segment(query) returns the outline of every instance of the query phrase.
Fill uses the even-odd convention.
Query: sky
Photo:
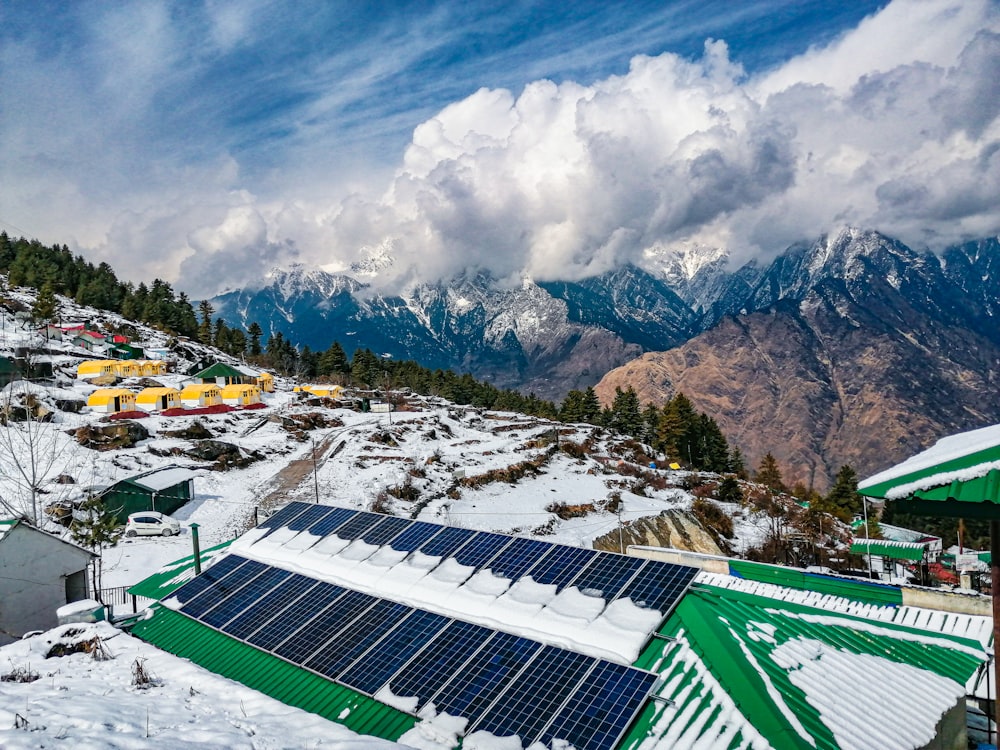
[[[1000,232],[1000,121],[1000,6],[988,0],[796,1],[667,0],[629,3],[342,3],[203,0],[199,2],[15,2],[0,5],[0,229],[68,247],[134,281],[163,278],[198,299],[226,289],[259,283],[270,268],[300,261],[340,272],[369,257],[393,259],[374,282],[383,291],[398,291],[475,267],[503,282],[582,278],[663,251],[722,246],[738,261],[775,254],[790,244],[850,225],[887,232],[916,247],[932,249]]]

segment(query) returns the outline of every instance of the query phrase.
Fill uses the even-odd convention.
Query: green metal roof
[[[816,609],[751,594],[698,584],[687,593],[659,633],[676,641],[652,640],[635,664],[660,673],[664,680],[657,696],[673,703],[654,700],[647,705],[620,746],[622,750],[666,750],[679,747],[746,748],[840,748],[831,724],[832,706],[809,696],[801,687],[802,664],[788,664],[781,648],[806,644],[815,651],[815,660],[836,658],[837,654],[873,657],[916,667],[954,682],[958,693],[985,657],[981,646],[973,641]],[[877,676],[868,673],[872,660],[855,659],[857,674],[836,673],[837,683],[858,686],[865,680],[877,681]],[[862,724],[879,720],[877,712],[863,719]]]
[[[926,544],[911,542],[902,542],[880,539],[853,539],[850,548],[851,554],[872,555],[900,560],[909,560],[918,561],[923,559],[926,549]]]
[[[246,373],[240,371],[226,364],[217,362],[202,370],[190,376],[193,378],[215,378],[219,377],[243,379],[249,377]]]
[[[169,595],[175,590],[194,577],[194,555],[192,554],[164,566],[156,573],[129,588],[128,592],[133,595],[155,600],[160,600]],[[228,540],[218,545],[201,551],[200,557],[202,566],[226,550],[233,540]]]
[[[186,616],[159,605],[153,605],[150,617],[137,622],[131,630],[134,635],[170,653],[186,658],[215,673],[237,681],[287,704],[312,712],[361,734],[396,741],[417,723],[414,717],[340,685],[330,680],[221,633]]]
[[[730,574],[737,577],[797,589],[833,595],[857,601],[881,605],[900,605],[904,602],[901,587],[871,581],[857,580],[821,574],[814,574],[798,569],[769,564],[734,559],[728,561]]]

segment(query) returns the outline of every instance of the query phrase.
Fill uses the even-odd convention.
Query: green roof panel
[[[850,554],[871,555],[900,560],[918,561],[923,560],[927,545],[919,543],[898,542],[890,540],[876,539],[853,539],[851,545]]]
[[[129,588],[128,593],[137,596],[158,601],[164,598],[194,577],[194,555],[192,554],[164,566],[159,571]],[[200,555],[201,563],[203,567],[212,559],[225,551],[234,540],[228,540],[220,544],[201,551]]]

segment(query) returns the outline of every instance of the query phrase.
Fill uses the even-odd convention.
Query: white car
[[[135,537],[139,535],[160,535],[166,537],[180,533],[180,522],[156,511],[146,511],[130,514],[126,524],[125,537]]]

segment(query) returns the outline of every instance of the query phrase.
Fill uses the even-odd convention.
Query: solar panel
[[[697,569],[687,566],[649,560],[639,571],[635,579],[624,588],[620,595],[621,599],[627,597],[640,607],[656,609],[665,615],[681,597],[697,574]]]
[[[284,610],[299,598],[310,592],[308,599],[309,603],[315,605],[315,594],[330,584],[322,584],[310,578],[299,575],[294,575],[265,598],[260,599],[249,606],[239,615],[221,627],[223,631],[239,638],[244,639]]]
[[[324,537],[334,531],[347,521],[357,515],[358,511],[351,509],[336,507],[338,508],[327,508],[328,512],[324,515],[318,518],[304,529],[309,533],[320,537]]]
[[[311,526],[341,511],[348,510],[317,504],[305,504],[305,509],[286,524],[290,530],[297,531],[301,531],[307,529]]]
[[[361,540],[369,544],[377,545],[381,546],[395,537],[404,529],[408,527],[412,522],[408,519],[390,516],[386,516],[374,526],[361,535]]]
[[[199,618],[206,612],[224,599],[230,596],[251,580],[262,573],[268,567],[263,564],[253,560],[247,560],[244,564],[237,567],[232,571],[215,582],[207,589],[181,606],[181,610],[193,617]]]
[[[301,663],[318,651],[336,634],[346,626],[375,605],[377,599],[361,592],[348,590],[332,604],[329,605],[313,619],[303,624],[290,636],[273,650],[276,654],[296,663]]]
[[[356,516],[345,523],[337,529],[336,535],[342,539],[347,540],[355,540],[384,517],[377,514],[362,512],[358,512]]]
[[[572,583],[583,592],[601,596],[608,601],[613,600],[633,578],[645,561],[639,558],[631,557],[610,553],[601,553],[586,567]]]
[[[320,583],[319,587],[310,591],[309,596],[302,596],[263,625],[258,630],[247,637],[248,642],[261,648],[272,651],[313,617],[322,612],[347,593],[347,590],[329,583]]]
[[[460,564],[480,569],[513,541],[511,537],[489,532],[479,532],[455,553],[454,558]]]
[[[328,640],[323,638],[322,632],[318,637],[308,633],[305,635],[315,643],[323,644],[314,654],[303,662],[301,657],[288,656],[291,660],[304,663],[305,666],[330,677],[335,678],[359,656],[378,641],[413,609],[401,604],[383,599],[375,601],[375,605],[366,609]]]
[[[485,627],[462,621],[451,621],[429,645],[395,675],[389,684],[392,694],[402,697],[418,697],[417,710],[421,709],[447,681],[455,675],[465,662],[472,658],[495,633]]]
[[[191,600],[211,586],[220,579],[248,561],[244,558],[236,555],[228,555],[223,557],[210,567],[206,568],[202,573],[175,591],[173,595],[182,604]]]
[[[591,549],[562,546],[557,546],[546,556],[525,573],[537,583],[556,586],[559,591],[574,580],[579,574],[599,553]]]
[[[299,502],[292,502],[277,511],[259,524],[258,528],[268,529],[273,530],[285,526],[309,507],[318,507]]]
[[[487,709],[526,665],[543,647],[539,643],[503,632],[496,632],[495,636],[432,698],[437,710],[456,716],[477,716]]]
[[[615,747],[636,714],[636,707],[645,701],[657,680],[655,675],[609,662],[603,661],[598,663],[555,716],[541,735],[541,743],[548,747],[553,747],[553,740],[562,740],[578,750],[602,750]]]
[[[414,610],[396,627],[369,653],[365,654],[344,672],[339,679],[341,683],[372,696],[407,662],[445,628],[449,621],[447,617],[420,610]]]
[[[581,654],[546,645],[484,714],[473,720],[466,732],[486,731],[498,737],[518,735],[524,746],[531,745],[549,723],[553,715],[576,688],[594,663],[594,659]]]
[[[516,581],[530,568],[553,549],[553,544],[526,538],[515,538],[486,566],[496,575]]]
[[[430,556],[441,557],[449,557],[452,553],[476,534],[473,530],[454,527],[445,527],[441,532],[419,547],[419,551]]]
[[[255,602],[267,596],[269,592],[292,576],[290,572],[275,568],[269,567],[262,573],[235,592],[222,598],[220,602],[213,607],[204,611],[199,617],[202,621],[214,627],[220,628],[224,624],[238,615]],[[200,600],[195,604],[200,604]]]
[[[444,527],[434,524],[418,521],[413,521],[409,527],[390,542],[390,547],[398,551],[412,552],[418,548],[426,541],[442,531]]]

